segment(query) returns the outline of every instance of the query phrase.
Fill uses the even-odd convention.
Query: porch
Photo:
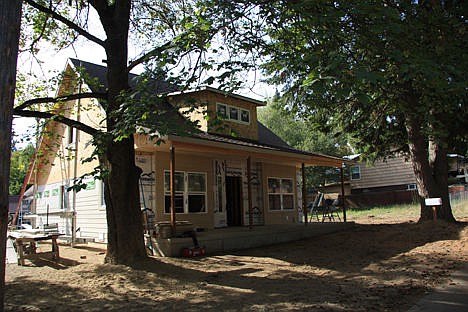
[[[354,222],[331,222],[319,223],[298,224],[268,225],[248,227],[231,227],[200,232],[197,232],[197,237],[200,247],[206,247],[206,254],[214,254],[276,244],[289,242],[318,236],[348,229],[354,226]],[[169,257],[176,257],[180,256],[184,248],[194,247],[194,245],[191,237],[172,237],[170,238],[153,238],[152,243],[157,255]]]

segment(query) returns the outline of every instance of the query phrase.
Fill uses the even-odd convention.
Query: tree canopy
[[[334,136],[326,135],[301,117],[295,115],[286,109],[279,95],[275,95],[272,99],[269,100],[267,106],[259,109],[258,114],[258,119],[261,122],[291,146],[300,150],[324,154],[338,157],[342,157],[352,153],[346,135]],[[307,178],[306,179],[308,188],[312,190],[329,183],[338,182],[340,179],[340,171],[335,168],[325,167],[306,167]]]
[[[374,159],[387,156],[400,152],[406,153],[411,157],[418,182],[419,193],[422,198],[442,197],[443,206],[438,217],[453,221],[448,198],[447,177],[447,152],[465,153],[468,140],[468,130],[466,122],[468,116],[465,72],[468,67],[467,46],[467,1],[277,1],[273,2],[255,1],[238,1],[228,5],[221,1],[216,1],[218,6],[238,13],[245,12],[247,7],[256,6],[257,25],[263,25],[262,41],[251,41],[252,48],[258,50],[264,58],[263,67],[271,81],[283,87],[283,94],[291,111],[308,119],[327,133],[341,131],[352,137],[364,157]],[[430,212],[422,206],[421,219],[431,218]]]

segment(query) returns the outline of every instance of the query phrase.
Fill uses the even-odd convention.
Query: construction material
[[[204,247],[200,247],[199,244],[197,237],[196,231],[193,230],[188,232],[184,233],[184,235],[192,238],[193,247],[185,248],[182,249],[182,254],[180,254],[184,257],[189,257],[202,256],[206,254],[206,248]]]
[[[206,248],[204,247],[191,247],[189,248],[183,248],[181,253],[182,257],[191,257],[202,256],[206,254]]]
[[[62,234],[56,233],[45,233],[40,230],[36,230],[32,231],[30,230],[26,232],[24,231],[18,231],[8,232],[8,238],[12,240],[14,245],[16,249],[18,264],[24,266],[25,264],[25,259],[31,259],[36,258],[40,255],[51,255],[51,259],[57,261],[59,258],[59,247],[57,242],[57,238]],[[36,243],[40,241],[45,241],[47,240],[51,240],[51,246],[52,250],[49,252],[45,252],[37,253],[37,248]]]

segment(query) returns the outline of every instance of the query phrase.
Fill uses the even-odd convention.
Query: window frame
[[[361,178],[361,170],[360,165],[354,165],[350,167],[350,180],[360,180]],[[357,171],[358,177],[354,178],[353,175],[357,173],[354,173],[353,170],[354,168],[357,168]]]
[[[76,144],[77,134],[77,129],[73,127],[69,126],[67,126],[67,148],[71,148]]]
[[[228,114],[228,106],[226,104],[220,103],[216,103],[216,112],[217,116],[222,118],[223,119],[229,119]],[[219,108],[222,107],[224,107],[224,115],[222,115],[221,116]]]
[[[216,105],[216,113],[217,117],[223,120],[249,125],[251,124],[251,110],[249,109],[244,108],[232,105],[225,104],[223,103],[217,102]],[[236,118],[231,118],[231,110],[233,110],[237,111]],[[248,119],[248,121],[244,121],[242,117],[243,113],[247,113]],[[224,115],[220,114],[220,107],[224,107],[224,111],[225,113]]]
[[[208,212],[207,203],[208,196],[207,195],[207,187],[208,183],[207,178],[207,172],[183,171],[175,171],[176,174],[183,174],[183,190],[176,191],[176,197],[182,197],[182,212],[176,210],[176,214],[205,214]],[[189,175],[202,175],[204,180],[203,190],[189,191]],[[202,211],[191,211],[190,206],[190,196],[203,196],[204,206]],[[164,170],[164,214],[170,214],[170,207],[166,207],[166,198],[170,196],[170,187],[171,186],[167,187],[166,176],[167,173],[170,177],[170,170]]]
[[[241,108],[240,111],[239,122],[241,123],[250,124],[250,110],[244,109]],[[246,112],[247,113],[248,121],[244,121],[242,117],[243,116],[243,112]]]
[[[268,207],[269,211],[273,212],[284,211],[294,211],[295,194],[294,191],[294,178],[290,177],[267,177],[267,187],[268,203]],[[279,209],[272,209],[271,205],[270,196],[279,196],[279,202],[280,206]],[[270,180],[274,180],[279,180],[279,187],[275,188],[274,192],[271,192],[270,187]],[[289,197],[288,196],[292,197],[291,204],[292,202],[292,208],[285,208],[285,197]],[[291,192],[284,191],[283,181],[289,181],[291,188]]]

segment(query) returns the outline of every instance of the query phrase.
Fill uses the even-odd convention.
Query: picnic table
[[[16,248],[17,257],[18,261],[18,265],[25,266],[25,259],[31,259],[36,258],[40,255],[51,255],[53,261],[59,260],[59,247],[57,242],[57,238],[63,234],[57,233],[46,233],[40,230],[18,230],[14,231],[8,232],[8,237],[12,240],[14,245]],[[51,251],[42,252],[38,253],[36,243],[40,241],[46,241],[51,239]]]

